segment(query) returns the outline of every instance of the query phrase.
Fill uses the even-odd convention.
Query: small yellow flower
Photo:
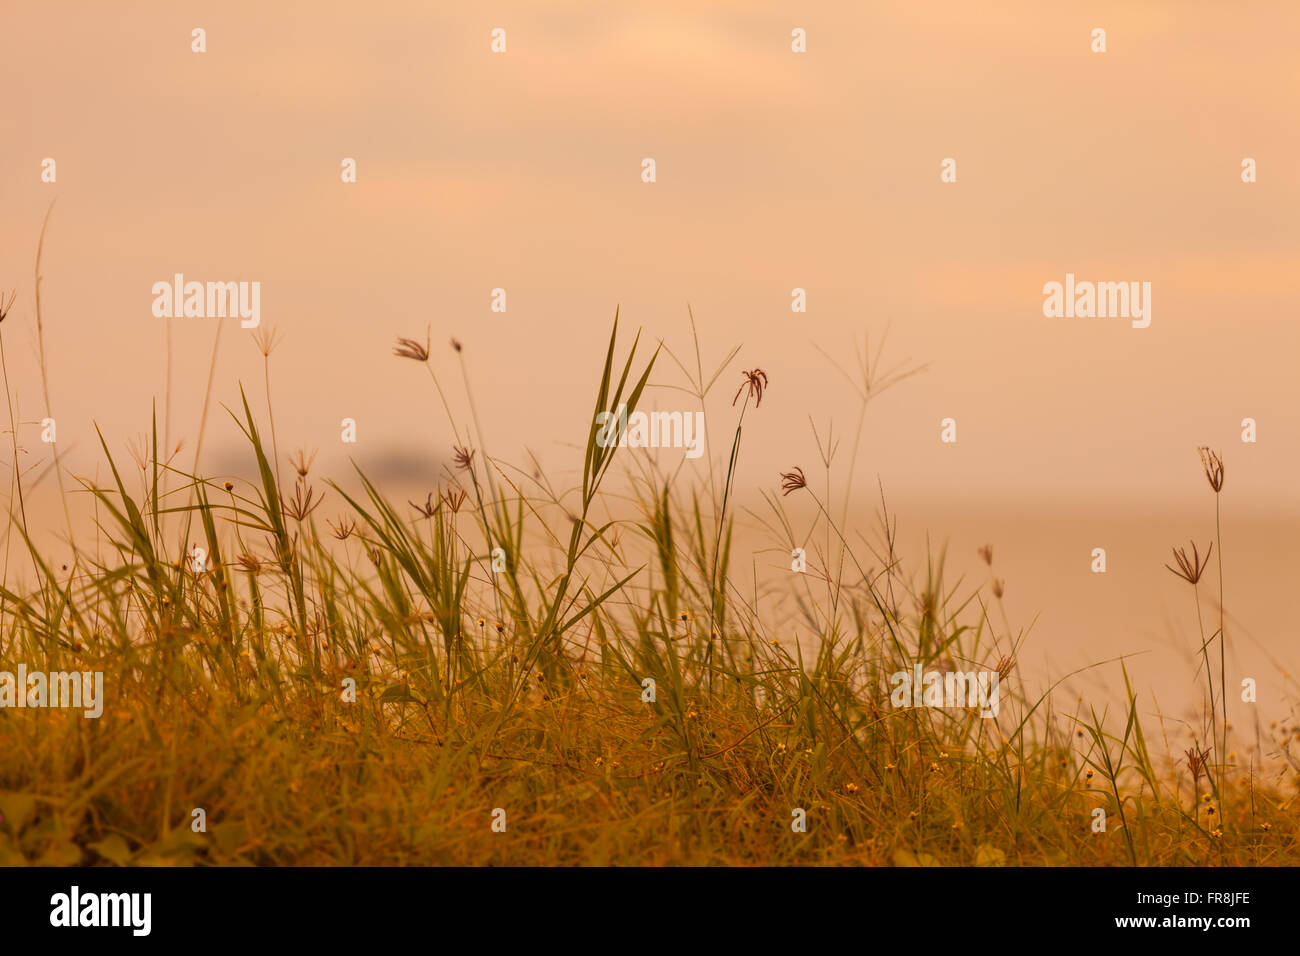
[[[917,819],[918,815],[916,811],[911,811],[909,814],[909,820],[913,820]]]
[[[932,762],[929,769],[933,772],[938,772],[940,769],[939,765],[935,762]]]
[[[486,627],[486,619],[482,617],[477,618],[477,623],[480,628]]]
[[[858,785],[852,782],[846,784],[845,788],[848,793],[856,793],[860,791]]]
[[[891,763],[886,764],[884,770],[888,771],[896,769],[896,764]]]
[[[1271,830],[1271,823],[1265,822],[1260,825],[1262,830],[1267,831]]]

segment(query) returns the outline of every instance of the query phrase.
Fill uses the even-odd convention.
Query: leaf
[[[153,852],[164,855],[176,855],[185,854],[193,850],[201,850],[207,845],[205,840],[201,834],[193,832],[186,826],[169,831],[164,838],[153,847]]]
[[[14,846],[8,834],[0,833],[0,867],[7,868],[25,866],[29,864],[23,854]]]
[[[975,865],[981,867],[1000,867],[1006,865],[1006,854],[1001,850],[989,844],[982,844],[977,847],[975,857]]]
[[[217,823],[212,829],[212,836],[220,851],[228,855],[233,855],[248,842],[248,831],[244,823],[236,821]]]
[[[110,834],[102,840],[88,844],[88,848],[94,851],[100,856],[119,866],[125,866],[131,857],[132,853],[126,841],[119,834]]]
[[[11,833],[18,834],[35,816],[36,797],[31,794],[7,792],[0,794],[0,821],[8,828]]]
[[[394,684],[384,690],[379,699],[380,702],[411,702],[417,699],[411,695],[408,685],[403,684]]]
[[[892,860],[895,866],[904,867],[937,867],[941,865],[936,857],[930,854],[921,852],[916,853],[903,849],[895,850]]]
[[[82,849],[70,840],[62,839],[55,843],[46,850],[36,862],[38,866],[59,866],[63,867],[80,865],[82,858]]]

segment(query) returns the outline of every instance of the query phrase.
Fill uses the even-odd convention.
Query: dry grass
[[[395,505],[361,475],[358,490],[328,486],[348,508],[325,522],[309,456],[299,452],[286,487],[248,399],[236,413],[258,480],[205,479],[174,469],[158,448],[156,424],[138,463],[139,492],[103,446],[114,482],[89,489],[103,520],[96,543],[55,569],[29,541],[18,508],[22,477],[14,467],[10,530],[31,555],[32,577],[21,587],[7,571],[0,617],[0,669],[104,671],[108,703],[98,721],[63,710],[0,710],[0,862],[183,864],[1296,864],[1298,860],[1294,788],[1219,757],[1234,745],[1209,666],[1214,637],[1201,636],[1211,705],[1187,759],[1161,728],[1162,749],[1151,749],[1130,688],[1119,713],[1061,712],[1050,694],[1029,694],[1014,670],[1022,635],[1006,624],[998,578],[962,597],[944,581],[941,561],[907,574],[884,505],[880,548],[860,554],[831,505],[796,466],[765,499],[764,521],[783,554],[803,539],[788,508],[809,507],[824,564],[786,582],[802,629],[818,635],[810,658],[784,636],[791,617],[759,612],[731,575],[734,477],[742,459],[741,422],[769,386],[759,369],[744,373],[725,476],[709,474],[708,488],[685,487],[630,453],[617,493],[605,491],[616,450],[587,441],[579,480],[562,489],[488,456],[480,427],[459,429],[431,365],[429,373],[456,440],[457,466],[423,502]],[[1004,684],[1000,716],[984,720],[972,709],[893,707],[886,675],[920,664],[925,670],[997,670]],[[637,345],[617,361],[617,320],[593,408],[637,407],[659,353],[635,372]],[[918,370],[881,370],[867,349],[855,380],[864,413],[870,398]],[[690,391],[701,403],[735,353],[708,379],[698,363]],[[396,355],[428,365],[428,340],[400,340]],[[268,412],[272,339],[264,342]],[[208,565],[196,571],[189,553],[204,547]],[[1107,831],[1094,833],[1095,809],[1106,810]],[[195,807],[206,812],[206,831],[191,828]],[[496,809],[505,810],[505,833],[492,829]],[[791,827],[802,808],[807,832]]]

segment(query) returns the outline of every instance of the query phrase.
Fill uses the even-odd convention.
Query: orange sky
[[[4,30],[3,281],[21,294],[7,335],[25,418],[40,410],[32,356],[31,270],[42,214],[55,196],[43,272],[53,402],[64,446],[90,454],[92,416],[117,440],[139,431],[164,380],[164,323],[151,315],[151,283],[173,276],[262,282],[263,321],[285,334],[274,360],[281,433],[340,461],[339,419],[360,422],[362,458],[393,442],[432,455],[447,443],[418,369],[389,357],[392,338],[432,325],[437,368],[455,382],[448,336],[464,341],[486,426],[499,455],[519,458],[526,443],[556,467],[569,465],[563,445],[580,440],[613,308],[684,354],[689,348],[686,302],[694,307],[708,361],[743,341],[736,368],[762,366],[772,379],[771,402],[752,420],[754,476],[813,456],[807,417],[848,419],[849,398],[813,345],[842,355],[860,334],[890,326],[895,355],[929,363],[931,371],[880,402],[864,467],[910,495],[1136,503],[1195,493],[1194,445],[1228,445],[1234,483],[1262,507],[1294,507],[1300,431],[1296,386],[1297,130],[1291,120],[1300,86],[1292,48],[1300,11],[1294,4],[1155,3],[974,5],[897,3],[796,5],[732,4],[374,4],[5,4]],[[1118,320],[1044,319],[1041,286],[1065,275],[1153,283],[1153,326],[1139,331]],[[174,433],[193,432],[198,418],[215,320],[174,320]],[[231,323],[221,349],[216,398],[228,403],[261,373],[249,332]],[[209,439],[216,467],[235,434],[219,421]],[[958,420],[958,445],[939,444],[939,420]],[[1239,421],[1257,418],[1259,444],[1240,444]],[[1259,183],[1240,183],[1241,157],[1258,159]],[[791,315],[790,289],[808,289],[808,314]],[[359,183],[340,183],[341,157],[357,158]],[[491,288],[508,289],[508,313],[489,312]],[[491,54],[489,31],[506,27],[508,53]],[[207,29],[208,53],[190,52],[191,27]],[[957,159],[958,183],[939,182],[940,160]],[[40,160],[57,159],[58,183],[40,183]],[[1092,27],[1107,29],[1108,53],[1090,52]],[[789,51],[794,26],[808,30],[808,53]],[[643,156],[657,159],[658,182],[639,181]]]
[[[0,6],[0,132],[0,284],[20,293],[3,335],[23,421],[42,418],[31,277],[41,218],[54,198],[42,271],[51,395],[62,448],[83,475],[97,462],[92,420],[121,452],[164,392],[166,321],[174,338],[173,435],[195,434],[217,320],[154,318],[151,285],[181,272],[191,279],[260,281],[263,323],[284,336],[271,364],[281,449],[319,448],[318,470],[339,473],[349,453],[379,470],[431,481],[452,442],[422,369],[390,355],[394,337],[432,331],[435,364],[461,417],[468,412],[448,338],[462,340],[492,453],[521,464],[526,446],[559,473],[576,467],[613,310],[684,357],[692,354],[686,303],[694,308],[707,368],[743,342],[709,409],[715,456],[726,453],[740,368],[763,367],[772,385],[761,409],[747,416],[742,488],[774,488],[777,470],[817,461],[808,417],[847,433],[857,409],[818,347],[846,361],[855,341],[890,329],[889,358],[928,363],[929,371],[884,396],[870,413],[858,471],[863,501],[880,475],[894,502],[915,506],[912,529],[930,530],[925,515],[1013,509],[1105,516],[1187,512],[1203,534],[1207,490],[1193,450],[1205,442],[1225,449],[1232,509],[1270,514],[1300,512],[1297,288],[1300,70],[1293,54],[1300,14],[1296,3],[663,3],[95,4],[88,2]],[[1120,319],[1045,319],[1042,286],[1070,272],[1082,279],[1152,283],[1153,324],[1139,331]],[[233,406],[242,380],[261,403],[261,358],[237,320],[225,320],[214,399]],[[241,455],[237,430],[216,407],[202,469],[217,472]],[[1092,581],[1070,578],[1055,620],[1082,613]],[[1162,602],[1182,599],[1151,553],[1141,582],[1161,580]],[[357,419],[360,444],[340,444],[339,421]],[[1035,571],[1034,533],[1024,530],[1023,570]],[[958,444],[939,443],[942,418],[957,419]],[[807,289],[808,314],[790,313],[791,288]],[[491,28],[507,29],[507,54],[489,52]],[[660,408],[684,407],[679,391],[654,391]],[[1257,419],[1259,443],[1240,442],[1240,421]],[[1257,159],[1259,182],[1241,183],[1242,157]],[[340,182],[342,158],[357,159],[359,182]],[[792,28],[807,30],[808,53],[790,52]],[[641,158],[656,159],[658,182],[640,182]],[[508,312],[488,310],[494,287],[507,289]],[[207,53],[191,53],[191,28],[207,30]],[[958,182],[940,183],[943,158],[957,159]],[[1092,28],[1107,30],[1107,53],[1090,52]],[[57,183],[40,182],[42,158],[57,160]],[[25,424],[21,442],[39,450],[37,425]],[[655,382],[683,384],[670,360]],[[1016,591],[1025,608],[1054,600]]]

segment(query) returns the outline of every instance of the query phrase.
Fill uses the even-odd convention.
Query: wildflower
[[[733,399],[733,406],[742,394],[748,389],[747,399],[751,396],[756,397],[755,407],[759,406],[768,381],[766,374],[760,369],[756,368],[749,371],[743,371],[744,380]]]
[[[459,485],[455,485],[441,493],[441,500],[454,514],[459,512],[460,509],[467,497],[467,491]]]
[[[253,333],[252,337],[255,345],[265,358],[269,358],[269,356],[279,342],[278,330],[274,330],[269,326],[262,326]]]
[[[850,782],[845,785],[845,789],[847,793],[853,794],[859,792],[859,788],[857,784]]]
[[[792,492],[806,487],[806,479],[801,469],[797,465],[791,473],[781,473],[783,497]]]
[[[498,633],[503,633],[505,626],[503,622],[497,621],[494,626]]]
[[[1196,585],[1208,564],[1214,543],[1210,543],[1204,562],[1200,561],[1198,550],[1192,541],[1192,554],[1189,560],[1185,549],[1179,548],[1173,549],[1173,554],[1178,565],[1177,569],[1166,565],[1166,568],[1191,584]]]
[[[399,338],[397,346],[394,350],[394,354],[399,357],[403,357],[422,362],[427,362],[429,358],[429,339],[427,331],[426,341],[423,345],[416,340],[405,338]]]
[[[896,765],[892,763],[886,764],[884,769],[887,771],[891,771],[896,769]]]
[[[1209,755],[1209,749],[1202,751],[1194,747],[1187,749],[1186,754],[1189,768],[1193,775],[1194,781],[1198,781],[1206,767],[1206,761]]]
[[[454,446],[453,450],[454,452],[453,459],[457,468],[461,470],[471,470],[475,450],[460,446]]]
[[[1224,478],[1224,463],[1220,454],[1211,450],[1207,447],[1201,446],[1198,450],[1208,482],[1216,494],[1220,492],[1223,486]]]
[[[996,671],[1000,681],[1007,681],[1015,666],[1015,659],[1010,656],[1004,656],[998,662],[996,666]]]
[[[232,491],[234,487],[233,481],[228,480],[224,482],[224,489],[228,492]]]
[[[1271,823],[1267,822],[1260,823],[1260,828],[1265,831],[1271,830]]]
[[[480,628],[486,627],[486,619],[482,617],[477,618],[477,623]]]
[[[334,537],[338,540],[345,540],[357,531],[357,526],[352,519],[340,519],[338,525],[329,522]]]
[[[306,489],[305,497],[303,493],[303,485],[300,480],[295,486],[293,498],[281,506],[286,515],[300,522],[305,520],[323,501],[323,496],[313,503],[314,491],[309,485]]]
[[[305,449],[299,449],[296,453],[296,462],[292,455],[289,459],[290,463],[301,478],[306,477],[313,462],[319,451],[314,449],[309,457],[306,454]]]

